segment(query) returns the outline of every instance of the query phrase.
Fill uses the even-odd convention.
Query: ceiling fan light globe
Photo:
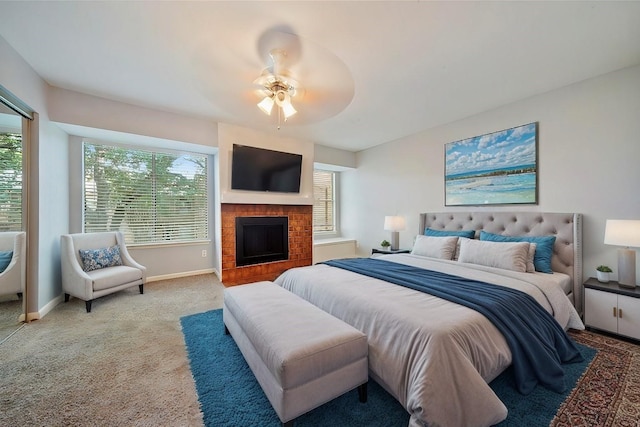
[[[274,102],[273,98],[267,96],[261,101],[257,104],[257,105],[265,114],[270,115],[274,104]]]
[[[285,118],[286,119],[296,114],[297,110],[294,108],[289,99],[287,99],[287,101],[282,103],[281,107],[283,111]]]

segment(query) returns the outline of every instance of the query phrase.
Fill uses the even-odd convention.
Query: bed
[[[486,426],[495,424],[507,418],[507,409],[487,384],[512,364],[512,353],[505,337],[485,316],[470,308],[409,288],[325,264],[287,270],[275,282],[364,332],[369,340],[369,375],[399,401],[409,413],[411,426]],[[499,235],[518,236],[556,236],[551,258],[552,274],[524,272],[409,254],[382,255],[378,260],[440,272],[520,290],[530,295],[564,328],[584,329],[579,314],[581,303],[581,218],[579,214],[508,212],[489,212],[471,213],[421,213],[419,234],[423,235],[425,229],[450,231],[473,230],[477,236],[483,231]]]

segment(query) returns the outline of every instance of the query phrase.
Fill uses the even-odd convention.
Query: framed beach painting
[[[537,204],[537,122],[525,125],[449,143],[445,145],[445,206],[493,205],[510,204]]]

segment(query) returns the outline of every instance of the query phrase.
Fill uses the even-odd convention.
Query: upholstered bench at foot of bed
[[[366,384],[368,380],[368,345],[366,337],[363,333],[290,292],[271,282],[259,282],[225,289],[224,295],[223,316],[226,333],[230,332],[282,423],[288,426],[297,417],[353,389],[358,388],[360,401],[366,403]]]

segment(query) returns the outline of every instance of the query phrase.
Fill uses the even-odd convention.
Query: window
[[[126,243],[135,244],[166,242],[184,242],[208,239],[207,155],[154,152],[84,142],[84,232],[113,231],[118,230],[124,233]]]
[[[313,229],[314,233],[337,233],[336,219],[335,192],[335,183],[336,173],[331,171],[319,170],[314,170],[313,189],[314,196],[313,215]]]
[[[0,132],[0,231],[22,231],[22,133]]]

